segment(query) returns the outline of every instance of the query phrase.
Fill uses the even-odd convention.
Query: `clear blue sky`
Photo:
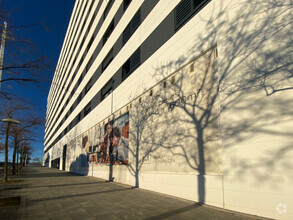
[[[45,24],[31,27],[25,30],[21,28],[17,29],[17,34],[31,40],[38,50],[38,53],[46,57],[53,69],[49,71],[44,71],[45,77],[51,80],[53,76],[55,67],[57,63],[67,28],[75,0],[0,0],[2,4],[2,8],[7,11],[12,19],[9,21],[8,26],[20,26],[38,23]],[[40,88],[29,85],[25,87],[11,83],[11,85],[6,84],[3,88],[12,90],[20,96],[27,98],[35,107],[40,117],[45,118],[46,116],[46,104],[50,83],[42,83]],[[41,143],[33,143],[34,150],[32,158],[37,157],[42,158],[44,145]],[[44,127],[38,131],[41,140],[43,140],[44,134]],[[0,161],[3,160],[3,155],[0,155]],[[8,53],[7,49],[5,47],[5,53]],[[3,72],[4,77],[5,72]]]

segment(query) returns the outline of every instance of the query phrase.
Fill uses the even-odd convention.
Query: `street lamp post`
[[[1,121],[7,123],[6,133],[5,138],[5,147],[4,145],[5,151],[5,159],[4,176],[4,182],[7,182],[8,176],[8,137],[10,124],[19,124],[20,122],[14,119],[10,118],[4,118],[6,119],[2,119]]]
[[[4,52],[5,42],[6,36],[7,22],[4,22],[4,26],[3,30],[1,43],[0,54],[0,89],[1,87],[2,72],[3,66]]]

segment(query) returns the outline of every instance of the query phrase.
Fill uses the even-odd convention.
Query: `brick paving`
[[[141,189],[135,189],[129,186],[108,182],[99,178],[83,176],[51,168],[27,166],[18,172],[17,178],[23,181],[0,184],[0,198],[21,196],[20,206],[0,207],[0,219],[25,219],[29,220],[40,219],[75,219],[79,220],[92,219],[106,220],[125,219],[143,219],[147,220],[164,219],[192,219],[209,220],[213,219],[218,220],[254,220],[263,218],[206,206],[201,206],[193,202]]]

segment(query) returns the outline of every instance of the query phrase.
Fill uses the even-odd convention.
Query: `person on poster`
[[[113,152],[117,152],[117,156],[116,157],[120,164],[128,164],[128,159],[129,141],[125,137],[121,136],[121,133],[118,127],[116,127],[113,129],[112,136],[112,140]]]
[[[102,157],[102,150],[101,152],[103,142],[104,140],[102,136],[102,130],[100,126],[99,125],[96,129],[95,138],[97,146],[95,152],[96,152],[97,162],[98,163],[102,163],[103,158]]]
[[[103,162],[106,164],[110,163],[110,157],[109,157],[112,152],[112,141],[110,140],[112,131],[112,124],[109,122],[110,123],[106,124],[106,135],[104,137],[104,141],[101,146],[101,151],[102,157]]]

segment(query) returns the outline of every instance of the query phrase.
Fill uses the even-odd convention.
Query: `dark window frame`
[[[114,18],[109,25],[103,36],[102,41],[102,45],[104,45],[107,41],[111,35],[114,29],[115,29],[114,22]]]
[[[102,73],[104,72],[106,68],[107,68],[114,58],[113,52],[113,48],[112,48],[105,57],[103,61],[102,62]]]
[[[103,19],[105,20],[110,10],[112,5],[114,5],[111,3],[115,2],[113,0],[109,0],[109,1],[106,7],[105,8],[103,15]]]
[[[129,23],[124,30],[122,34],[122,45],[125,45],[126,43],[131,37],[140,25],[141,23],[141,11],[139,8],[138,10]]]
[[[85,87],[85,94],[87,94],[87,92],[91,89],[92,85],[92,77],[88,82]]]
[[[85,106],[84,111],[84,117],[88,115],[91,111],[91,101]]]
[[[181,27],[195,15],[204,7],[205,7],[207,3],[211,1],[212,0],[183,0],[178,3],[174,10],[174,17],[175,31],[179,30]]]
[[[124,0],[123,3],[123,7],[124,13],[126,11],[132,1],[133,0]]]
[[[81,112],[76,116],[75,121],[75,125],[79,123],[81,120]]]
[[[111,78],[103,87],[101,90],[101,101],[105,99],[108,95],[112,93],[114,89],[114,79]]]
[[[77,106],[79,103],[82,99],[82,93],[80,93],[80,94],[76,100]]]
[[[140,46],[131,56],[123,65],[122,68],[122,81],[123,81],[131,75],[135,70],[136,69],[140,66],[141,62],[140,56],[141,56],[140,50]]]

